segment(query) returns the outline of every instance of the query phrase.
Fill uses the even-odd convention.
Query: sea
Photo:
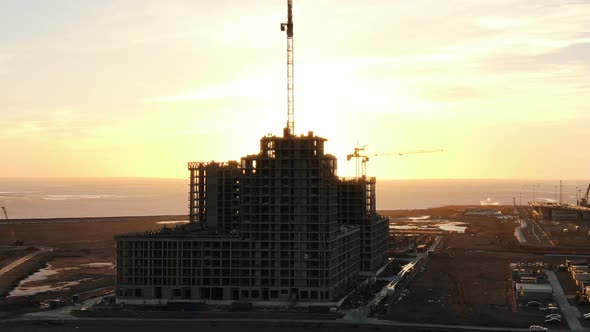
[[[4,206],[10,219],[35,218],[88,217],[162,215],[188,215],[188,179],[117,178],[83,179],[46,179],[0,178],[0,206]],[[563,181],[561,188],[558,180],[447,179],[449,180],[378,180],[376,192],[377,210],[386,210],[419,209],[450,205],[495,205],[526,204],[534,200],[544,202],[555,202],[561,199],[562,203],[575,204],[580,192],[584,194],[590,180],[573,180]],[[0,210],[0,219],[4,217]]]

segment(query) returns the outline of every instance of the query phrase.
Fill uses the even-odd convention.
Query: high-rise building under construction
[[[190,173],[189,206],[190,223],[157,231],[117,236],[117,301],[124,303],[158,303],[192,301],[219,303],[243,302],[300,304],[337,303],[362,276],[372,276],[387,263],[388,219],[377,215],[375,205],[375,179],[364,176],[344,179],[337,176],[337,159],[324,151],[325,139],[310,132],[299,136],[294,134],[292,83],[293,55],[291,1],[289,0],[289,21],[280,27],[287,30],[289,78],[289,114],[287,124],[282,137],[269,135],[261,139],[259,153],[224,163],[210,162],[192,162],[187,165]]]

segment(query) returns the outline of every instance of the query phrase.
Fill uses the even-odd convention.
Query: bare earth
[[[39,301],[63,297],[67,300],[73,294],[106,287],[112,287],[114,283],[115,245],[113,236],[117,234],[157,229],[164,226],[158,222],[168,220],[186,220],[187,216],[149,216],[145,217],[87,218],[16,220],[0,223],[0,268],[1,268],[39,248],[46,250],[8,272],[0,277],[0,319],[36,309]],[[4,297],[23,279],[40,269],[48,265],[58,273],[49,276],[44,280],[27,284],[29,286],[58,285],[62,282],[75,282],[84,281],[61,291],[41,293],[33,296],[17,297]],[[23,240],[25,245],[21,247],[12,246],[14,240]]]
[[[561,224],[539,223],[555,244],[550,247],[519,243],[514,235],[514,229],[520,225],[512,220],[504,220],[493,217],[463,215],[468,206],[450,206],[421,210],[383,211],[379,213],[394,218],[429,215],[433,219],[445,219],[465,223],[466,233],[445,233],[441,246],[434,256],[428,258],[425,268],[409,286],[410,293],[399,305],[392,305],[383,318],[397,321],[451,324],[467,324],[497,326],[526,327],[538,323],[545,316],[537,310],[517,308],[513,300],[510,262],[544,262],[556,265],[563,263],[565,257],[546,256],[547,253],[568,254],[590,254],[590,246],[586,245],[588,232],[587,226],[570,223]],[[114,286],[114,267],[108,264],[88,265],[94,263],[115,263],[115,243],[112,237],[117,234],[157,229],[164,226],[156,222],[168,220],[186,220],[186,216],[159,216],[154,217],[64,219],[18,221],[0,224],[0,268],[21,257],[41,248],[45,251],[0,277],[0,318],[37,309],[35,304],[43,300],[61,297],[67,298],[77,293]],[[24,278],[48,264],[59,272],[38,284],[56,284],[60,282],[85,280],[85,282],[60,291],[43,293],[32,296],[3,298]],[[567,294],[572,295],[576,289],[565,274],[557,272]],[[493,206],[487,208],[498,209],[507,215],[513,214],[512,206]],[[24,240],[25,246],[18,248],[11,246],[15,239]],[[393,220],[391,224],[404,225],[408,222]],[[565,233],[561,230],[566,227],[571,230]],[[565,324],[558,328],[568,328]],[[582,226],[578,231],[575,226]]]
[[[503,220],[493,217],[463,215],[466,206],[452,206],[425,210],[397,211],[383,211],[382,213],[394,218],[426,215],[465,222],[469,225],[464,233],[448,233],[441,248],[434,257],[428,259],[424,270],[409,287],[410,293],[400,304],[391,306],[385,317],[392,320],[452,324],[471,324],[495,326],[527,327],[533,324],[542,324],[545,314],[535,309],[517,307],[513,298],[510,262],[545,262],[556,266],[564,262],[565,257],[557,256],[546,256],[545,253],[570,254],[590,254],[590,246],[583,244],[588,242],[588,232],[585,224],[575,235],[574,241],[570,241],[560,232],[552,232],[553,225],[546,231],[544,222],[540,224],[554,242],[555,246],[547,247],[519,243],[514,235],[514,229],[519,225],[512,220]],[[568,295],[574,295],[576,288],[571,286],[572,282],[565,272],[555,272],[566,282]],[[501,210],[506,215],[514,214],[512,206],[479,206],[475,208],[489,208]],[[570,229],[575,229],[576,222],[568,224]],[[567,328],[567,324],[563,323],[559,328]]]

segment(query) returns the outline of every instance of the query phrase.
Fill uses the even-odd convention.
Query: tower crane
[[[287,88],[288,114],[286,126],[284,130],[285,136],[290,135],[294,135],[294,66],[293,43],[293,29],[292,0],[288,0],[288,18],[287,23],[280,23],[281,31],[286,31],[287,39]]]
[[[6,209],[4,206],[1,206],[0,208],[2,209],[5,219],[9,219],[8,216]]]
[[[396,152],[391,152],[370,154],[366,154],[360,153],[365,151],[366,145],[362,147],[355,147],[354,152],[347,155],[347,161],[349,161],[353,158],[356,158],[356,177],[359,178],[359,177],[364,178],[366,177],[366,164],[369,160],[369,157],[386,156],[401,156],[411,154],[417,154],[428,153],[441,152],[445,151],[443,149],[421,150],[410,151]]]

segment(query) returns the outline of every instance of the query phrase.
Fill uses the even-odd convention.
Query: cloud
[[[6,72],[8,72],[9,68],[8,63],[14,58],[14,54],[7,52],[9,51],[4,51],[0,49],[0,75]]]
[[[475,19],[474,24],[477,26],[488,29],[497,30],[512,29],[526,25],[528,21],[524,20],[515,18],[492,16],[482,17]]]
[[[41,137],[48,139],[58,139],[81,138],[89,135],[89,129],[97,125],[101,121],[96,121],[87,114],[75,108],[65,106],[56,108],[49,110],[45,109],[25,110],[14,112],[7,124],[0,132],[0,135],[16,138]]]
[[[444,101],[461,101],[471,99],[480,98],[486,95],[486,91],[490,91],[484,87],[465,86],[457,85],[455,86],[445,86],[435,87],[428,89],[424,91],[424,96],[429,99],[439,100]]]
[[[216,100],[230,98],[235,98],[239,97],[243,98],[248,97],[252,97],[259,94],[247,81],[238,81],[236,82],[217,85],[185,91],[177,94],[171,95],[152,97],[142,99],[141,102],[150,103],[182,102],[188,101],[211,100]]]

